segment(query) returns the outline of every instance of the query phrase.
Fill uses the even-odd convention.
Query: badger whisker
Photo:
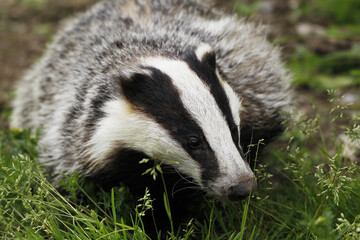
[[[194,186],[196,185],[193,186],[185,187],[175,190],[177,191],[172,192],[172,196],[173,196],[177,193],[181,191],[188,190],[188,189],[201,190],[200,186]]]

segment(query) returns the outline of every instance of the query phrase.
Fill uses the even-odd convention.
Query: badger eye
[[[201,144],[200,140],[196,137],[190,137],[188,140],[188,146],[192,147],[191,148],[195,149],[199,148]]]

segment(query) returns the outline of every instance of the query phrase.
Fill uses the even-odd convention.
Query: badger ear
[[[195,54],[198,60],[202,63],[206,64],[211,67],[214,68],[216,68],[216,56],[214,50],[208,44],[204,43],[203,43],[199,45],[195,51]]]

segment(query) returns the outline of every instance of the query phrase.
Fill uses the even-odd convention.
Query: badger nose
[[[228,196],[229,200],[234,201],[241,200],[247,197],[250,193],[255,192],[257,187],[257,183],[255,179],[250,179],[248,180],[240,183],[229,188],[229,191]]]

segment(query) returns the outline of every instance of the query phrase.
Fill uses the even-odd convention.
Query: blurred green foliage
[[[356,0],[304,0],[301,9],[302,7],[303,14],[309,16],[309,17],[314,16],[318,16],[322,17],[327,18],[332,22],[336,22],[340,24],[360,24],[360,1]]]
[[[349,50],[335,52],[324,55],[319,55],[310,51],[309,49],[302,45],[298,45],[295,52],[291,57],[288,64],[294,76],[294,84],[298,85],[307,86],[318,90],[322,90],[338,88],[344,88],[352,86],[360,85],[360,76],[359,72],[360,62],[360,45],[355,46]]]
[[[46,5],[50,0],[17,0],[17,4],[25,8],[28,8],[34,10],[44,10],[44,9]]]

